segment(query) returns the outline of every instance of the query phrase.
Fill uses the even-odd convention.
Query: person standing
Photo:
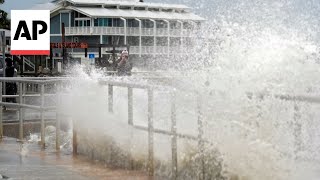
[[[131,76],[132,65],[130,61],[129,60],[129,55],[127,50],[123,50],[125,51],[122,51],[120,58],[117,62],[117,72],[119,76]]]
[[[13,64],[13,60],[11,58],[7,58],[5,59],[6,65],[5,73],[6,77],[16,77],[17,75],[17,71],[14,67]],[[17,93],[17,86],[15,82],[6,82],[6,95],[16,95]],[[16,99],[14,98],[6,98],[6,102],[9,102],[16,103]]]

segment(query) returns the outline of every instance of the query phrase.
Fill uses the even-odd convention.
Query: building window
[[[113,27],[122,27],[123,25],[122,21],[123,22],[121,19],[115,18],[113,20]]]
[[[103,20],[104,19],[100,18],[98,20],[98,26],[103,26]]]
[[[119,9],[130,10],[132,8],[129,6],[120,6]]]
[[[108,18],[104,18],[103,21],[103,26],[108,26]]]
[[[159,8],[150,8],[147,10],[152,11],[160,11]]]
[[[139,27],[139,22],[137,20],[133,19],[128,19],[127,22],[128,27]],[[123,23],[122,24],[123,26]]]
[[[103,36],[102,39],[102,43],[105,44],[112,44],[112,36]]]
[[[144,7],[134,7],[134,10],[146,10],[146,8]]]
[[[109,17],[107,26],[112,27],[113,26],[112,22],[112,18],[110,18]]]
[[[99,26],[99,19],[94,19],[94,26]]]

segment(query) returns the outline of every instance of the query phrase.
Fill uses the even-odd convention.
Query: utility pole
[[[3,77],[5,77],[5,65],[6,67],[5,60],[6,57],[5,56],[6,42],[5,31],[1,31],[0,34],[2,49],[2,53],[3,57],[2,55],[3,59],[2,57],[3,71]]]
[[[63,22],[61,26],[62,40],[62,47],[63,45],[62,51],[62,55],[63,59],[62,62],[63,60],[62,64],[66,65],[67,68],[69,62],[66,61],[66,49],[64,45],[65,43],[65,25]]]

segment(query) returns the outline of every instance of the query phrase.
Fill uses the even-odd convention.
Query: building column
[[[120,19],[124,22],[124,45],[127,45],[127,20],[126,19],[121,17]]]
[[[62,26],[61,23],[62,25],[62,20],[61,13],[59,13],[59,19],[60,17],[59,26],[59,30],[60,34],[59,32],[60,36],[62,33],[61,28],[62,30]]]
[[[167,55],[169,58],[170,56],[170,22],[167,20],[162,20],[167,23],[167,26],[168,40]]]
[[[183,54],[183,51],[182,53],[183,49],[183,22],[179,20],[176,21],[179,23],[180,23],[180,53]]]
[[[69,12],[69,36],[71,33],[71,12]]]
[[[92,36],[94,25],[94,18],[91,18],[90,23],[90,33]]]
[[[157,38],[156,33],[156,21],[152,19],[148,19],[152,22],[153,22],[153,31],[154,39],[153,54],[154,58],[156,55],[156,45],[157,47],[156,42],[156,36]]]
[[[142,27],[141,20],[136,18],[134,19],[137,20],[139,23],[139,57],[142,57]]]

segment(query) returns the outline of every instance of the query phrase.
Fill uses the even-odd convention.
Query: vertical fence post
[[[148,89],[148,169],[149,179],[153,179],[154,173],[154,135],[153,118],[153,91],[152,89]]]
[[[299,108],[297,102],[294,102],[294,118],[293,116],[294,124],[294,146],[295,144],[294,151],[296,158],[298,154],[302,149],[302,140],[301,138],[302,126],[300,122],[301,116],[299,110]]]
[[[44,113],[44,103],[45,99],[44,94],[45,88],[45,84],[41,84],[41,93],[40,91],[41,103],[40,113],[41,119],[41,145],[44,150],[45,148],[45,128]]]
[[[3,107],[1,104],[0,109],[0,137],[2,140],[3,136]],[[3,82],[0,82],[0,102],[2,102],[2,98],[3,86],[2,87]]]
[[[129,125],[133,125],[133,90],[130,86],[128,89],[128,123]]]
[[[73,127],[73,140],[72,138],[73,142],[73,155],[77,155],[78,153],[77,149],[78,151],[78,142],[77,135],[76,124],[74,119],[72,119]]]
[[[19,105],[20,103],[19,110],[19,137],[20,141],[23,141],[23,132],[24,134],[23,129],[23,107],[22,109],[21,104],[23,104],[23,84],[21,81],[19,84]]]
[[[128,88],[128,124],[129,126],[133,126],[133,88],[129,87]],[[129,144],[128,142],[129,148],[129,165],[131,169],[134,169],[134,162],[132,156],[132,141],[133,140],[129,139]],[[133,137],[133,133],[134,133],[131,129],[130,131],[130,137]]]
[[[109,83],[108,88],[108,109],[111,114],[113,111],[113,85],[110,85]]]
[[[200,172],[199,177],[200,180],[204,180],[205,179],[205,175],[204,154],[204,142],[203,137],[204,133],[203,124],[202,104],[202,98],[200,93],[198,94],[197,95],[197,105],[198,123],[198,142],[199,154],[200,160],[199,158],[200,163],[200,167],[199,172]]]
[[[56,90],[57,101],[56,106],[56,150],[59,151],[60,151],[60,118],[61,118],[60,114],[61,98],[60,94],[61,92],[61,87],[59,83],[61,82],[59,81],[60,82],[55,82],[57,83],[56,86],[57,87]]]
[[[173,180],[177,180],[178,178],[178,160],[177,155],[178,157],[177,150],[177,134],[176,117],[176,95],[175,91],[172,92],[171,103],[171,131],[172,135],[171,136],[172,156],[172,178]]]

